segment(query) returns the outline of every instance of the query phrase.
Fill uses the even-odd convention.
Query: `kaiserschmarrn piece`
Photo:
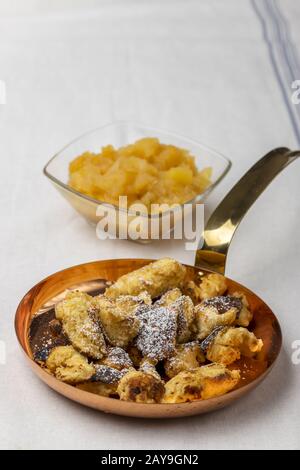
[[[101,364],[94,364],[95,372],[89,381],[80,384],[76,387],[86,391],[108,397],[118,397],[117,390],[118,384],[123,376],[128,372],[128,369],[119,370],[109,366]]]
[[[163,403],[180,403],[197,400],[203,400],[222,395],[233,389],[238,384],[240,377],[240,372],[237,370],[228,370],[224,365],[216,364],[211,364],[188,371],[181,372],[166,383],[165,388],[165,394],[163,399]]]
[[[107,352],[107,356],[103,359],[101,360],[101,364],[114,368],[120,371],[123,369],[127,369],[131,367],[133,367],[133,363],[128,353],[123,349],[119,347],[111,347],[113,348],[108,348]]]
[[[108,298],[102,294],[94,298],[94,303],[96,307],[98,318],[102,325],[105,336],[111,345],[121,347],[123,348],[127,346],[138,333],[140,325],[140,321],[132,310],[128,311],[119,307],[115,300]]]
[[[181,294],[181,291],[178,289],[172,289],[162,296],[161,299],[156,302],[155,305],[166,306],[171,309],[175,311],[177,315],[177,339],[178,343],[184,343],[190,340],[191,335],[196,332],[194,322],[195,316],[194,309],[194,305],[190,297]]]
[[[95,372],[91,378],[92,383],[93,382],[100,382],[108,384],[111,384],[118,383],[121,378],[127,373],[128,369],[119,370],[112,367],[101,364],[94,364]]]
[[[178,345],[175,352],[173,356],[166,360],[165,359],[164,366],[166,375],[170,378],[174,377],[180,372],[194,369],[199,368],[200,364],[205,362],[205,357],[202,351],[201,351],[199,343],[195,341],[196,342],[187,343]]]
[[[131,295],[122,295],[113,300],[115,301],[117,307],[119,308],[125,313],[129,315],[134,314],[139,306],[144,304],[148,305],[152,305],[152,300],[150,295],[145,291],[144,291],[138,295],[135,296]]]
[[[142,353],[140,352],[136,346],[132,343],[127,347],[127,351],[132,362],[134,366],[134,367],[138,368],[140,365],[143,359]]]
[[[156,298],[160,296],[170,289],[180,287],[183,283],[186,273],[186,268],[176,260],[168,258],[164,258],[147,265],[137,270],[122,276],[111,286],[106,290],[105,295],[110,298],[115,298],[127,294],[136,296],[146,291],[150,294],[151,298]]]
[[[225,277],[223,275],[215,273],[211,273],[201,278],[201,282],[199,286],[199,295],[201,300],[203,300],[212,297],[223,295],[227,289],[227,285]]]
[[[56,318],[62,322],[63,329],[73,346],[79,351],[94,359],[101,359],[106,352],[106,346],[101,326],[97,318],[97,310],[93,304],[93,298],[85,293],[77,291],[72,291],[67,294],[65,299],[57,304],[55,310]]]
[[[247,299],[246,295],[240,292],[234,292],[232,297],[239,298],[240,300],[242,305],[239,314],[237,315],[236,324],[237,325],[244,327],[248,327],[253,317],[253,315],[249,308],[249,303]]]
[[[257,353],[260,352],[263,346],[263,341],[257,338],[253,333],[242,327],[235,328],[233,327],[217,327],[208,338],[205,339],[201,344],[202,351],[205,352],[208,360],[222,364],[228,365],[238,360],[241,356],[252,357]]]
[[[236,323],[238,316],[242,309],[242,302],[239,298],[230,296],[216,296],[205,300],[195,307],[195,314],[198,333],[197,332],[197,337],[200,341],[205,338],[218,326],[229,326]]]
[[[226,292],[227,288],[226,278],[220,274],[216,273],[212,273],[201,277],[200,284],[195,282],[191,280],[186,283],[183,290],[185,294],[189,296],[192,300],[195,305],[207,298],[223,295]]]
[[[140,321],[140,328],[137,336],[135,340],[135,344],[137,348],[141,353],[143,357],[158,362],[172,355],[175,349],[177,330],[177,311],[167,307],[145,306],[137,311],[137,315]]]
[[[159,403],[162,399],[165,389],[164,382],[157,376],[150,372],[130,370],[120,381],[118,386],[117,391],[121,400],[139,403]]]
[[[194,306],[192,300],[187,296],[182,296],[173,303],[170,308],[172,308],[177,314],[177,320],[178,324],[177,333],[177,339],[178,343],[184,343],[190,340],[195,332],[195,327],[194,323],[195,317]]]
[[[139,371],[146,373],[151,374],[155,377],[160,380],[161,378],[159,374],[156,369],[155,362],[148,359],[143,359],[140,364]]]
[[[179,288],[175,288],[170,290],[169,290],[164,294],[160,297],[160,299],[155,302],[155,305],[158,306],[168,306],[172,304],[183,295],[180,289]]]
[[[75,384],[89,380],[95,373],[95,369],[93,365],[89,364],[87,359],[73,348],[73,346],[59,346],[52,350],[46,361],[46,366],[50,372],[54,374],[61,381],[71,384]]]

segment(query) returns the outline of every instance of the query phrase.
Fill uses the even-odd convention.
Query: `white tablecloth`
[[[16,1],[0,0],[0,79],[6,83],[6,104],[0,104],[1,220],[0,241],[1,251],[0,338],[1,350],[6,349],[6,362],[0,354],[0,447],[19,449],[69,448],[120,449],[296,448],[300,447],[300,366],[292,363],[292,343],[300,338],[299,298],[300,210],[299,162],[293,164],[265,192],[240,227],[230,251],[227,274],[257,292],[274,310],[281,321],[284,337],[283,350],[275,370],[258,389],[231,407],[208,415],[179,420],[145,421],[112,416],[84,408],[63,398],[45,386],[28,368],[16,340],[13,323],[16,306],[25,292],[43,277],[62,268],[91,260],[118,257],[147,257],[174,256],[185,262],[193,263],[193,253],[184,251],[182,242],[158,243],[144,247],[125,241],[98,241],[94,231],[61,198],[42,175],[42,167],[52,154],[73,138],[90,129],[117,119],[129,119],[171,130],[196,139],[221,151],[233,160],[233,169],[209,200],[206,209],[208,213],[249,166],[264,153],[277,146],[299,147],[299,106],[291,102],[291,81],[300,77],[296,51],[300,43],[300,3],[293,0],[270,1],[226,0],[151,0],[92,0]],[[281,45],[288,40],[289,48],[284,50]]]

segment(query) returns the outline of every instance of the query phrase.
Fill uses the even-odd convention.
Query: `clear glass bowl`
[[[44,173],[50,180],[62,195],[72,206],[81,215],[91,224],[96,225],[100,220],[99,212],[107,214],[113,210],[117,216],[115,227],[110,227],[110,235],[122,238],[132,238],[127,230],[130,223],[136,216],[127,210],[94,199],[73,189],[68,185],[69,169],[69,163],[76,157],[86,151],[99,152],[102,146],[111,144],[117,148],[132,143],[141,138],[148,137],[157,137],[162,143],[171,144],[183,148],[188,149],[195,158],[196,164],[199,169],[207,167],[212,167],[212,181],[210,186],[202,193],[196,196],[189,204],[192,212],[197,204],[202,203],[208,195],[224,177],[232,166],[230,160],[219,153],[199,143],[182,136],[155,128],[147,127],[133,122],[119,121],[95,129],[75,139],[50,159],[44,168]],[[176,210],[155,214],[143,215],[146,224],[155,229],[151,239],[167,238],[176,223]],[[170,217],[171,221],[169,225],[162,222],[165,217]],[[147,242],[152,240],[138,239],[134,238],[135,241]],[[124,223],[126,226],[124,232]]]

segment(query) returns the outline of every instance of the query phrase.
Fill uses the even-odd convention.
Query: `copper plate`
[[[35,373],[48,385],[53,389],[70,399],[89,407],[109,413],[133,417],[154,418],[171,418],[195,415],[221,408],[233,402],[247,393],[255,387],[265,378],[272,368],[281,349],[282,337],[279,324],[275,316],[268,306],[257,296],[252,292],[238,283],[227,278],[229,294],[239,290],[246,294],[254,315],[250,328],[256,335],[264,340],[264,348],[256,360],[244,358],[236,363],[232,364],[231,368],[237,367],[241,369],[242,377],[237,388],[225,395],[207,400],[198,400],[190,403],[172,404],[141,404],[122,401],[116,399],[103,397],[77,389],[58,380],[33,361],[28,339],[29,326],[32,316],[39,312],[49,309],[61,298],[67,290],[77,288],[90,292],[94,291],[103,284],[103,280],[114,281],[124,274],[139,268],[153,260],[142,259],[117,259],[92,262],[72,267],[56,273],[48,277],[36,285],[24,296],[17,309],[15,320],[16,333],[20,344],[30,365]],[[193,266],[187,266],[189,279],[199,279],[199,272],[209,272]]]

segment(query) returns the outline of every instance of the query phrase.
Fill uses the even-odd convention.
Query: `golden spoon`
[[[204,240],[203,246],[196,251],[195,265],[224,274],[228,250],[232,239],[236,230],[244,216],[252,205],[260,195],[279,173],[300,156],[300,151],[292,151],[287,148],[277,148],[267,154],[253,165],[239,181],[235,185],[216,208],[206,224],[203,236]]]

